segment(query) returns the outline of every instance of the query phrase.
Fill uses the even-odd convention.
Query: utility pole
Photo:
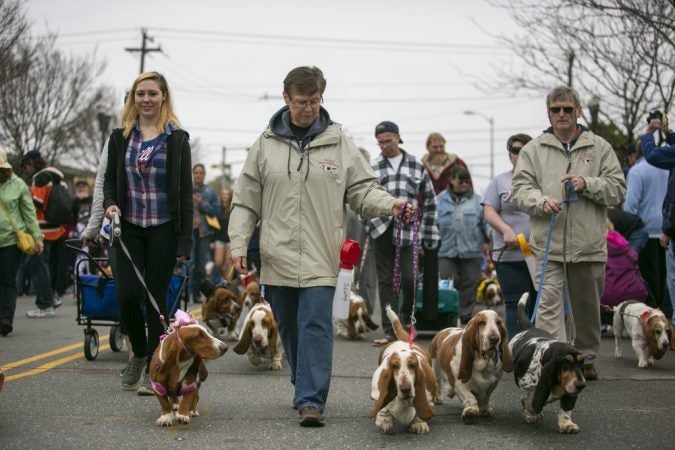
[[[144,73],[144,67],[145,55],[150,52],[162,52],[161,46],[153,48],[148,48],[146,44],[149,42],[154,42],[153,38],[148,36],[145,28],[141,28],[142,39],[141,48],[125,48],[126,51],[134,53],[135,52],[140,52],[141,55],[140,60],[140,73]]]

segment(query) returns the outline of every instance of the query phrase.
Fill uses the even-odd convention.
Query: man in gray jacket
[[[323,74],[318,68],[302,66],[291,70],[285,78],[283,96],[286,106],[273,115],[267,128],[253,145],[235,185],[229,228],[232,257],[238,271],[245,274],[248,241],[256,223],[260,220],[261,283],[273,310],[291,372],[291,381],[295,388],[293,406],[300,410],[300,426],[318,427],[324,425],[323,413],[329,389],[332,367],[333,332],[332,327],[332,303],[339,267],[339,253],[345,234],[345,203],[349,203],[353,211],[364,218],[396,214],[404,207],[409,221],[413,212],[403,199],[395,199],[383,189],[363,156],[321,105],[326,84]]]
[[[608,142],[576,123],[582,112],[578,94],[570,87],[562,86],[553,89],[548,95],[546,101],[548,116],[551,126],[543,134],[529,142],[521,151],[513,178],[513,195],[520,209],[530,214],[532,227],[529,244],[536,256],[540,268],[544,256],[551,215],[557,215],[551,235],[550,250],[535,324],[562,341],[572,340],[566,335],[563,308],[564,273],[566,269],[571,307],[576,327],[575,345],[585,357],[584,376],[590,380],[597,379],[597,373],[593,363],[600,345],[600,300],[604,285],[604,276],[607,257],[606,234],[607,207],[620,204],[626,192],[625,180],[616,154]]]

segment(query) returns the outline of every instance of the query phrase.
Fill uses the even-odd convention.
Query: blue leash
[[[534,323],[537,310],[540,302],[546,267],[547,267],[552,233],[557,216],[557,214],[553,213],[550,221],[546,243],[538,286],[536,300],[530,320],[533,324]],[[567,198],[561,203],[569,205],[576,202],[578,199],[578,195],[569,181],[566,187]],[[563,301],[564,313],[565,315],[569,315],[570,311],[568,303],[569,302]],[[565,279],[563,296],[569,298],[567,283]]]

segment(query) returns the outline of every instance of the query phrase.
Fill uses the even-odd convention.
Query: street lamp
[[[101,152],[105,144],[106,137],[109,127],[110,121],[112,117],[109,115],[102,112],[99,112],[97,115],[99,127],[101,134]]]
[[[486,115],[482,113],[470,110],[463,111],[465,115],[476,115],[481,117],[488,121],[490,128],[490,179],[494,179],[494,118]]]

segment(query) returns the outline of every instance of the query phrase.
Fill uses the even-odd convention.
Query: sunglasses
[[[518,155],[521,150],[523,147],[521,146],[517,146],[519,147],[511,147],[509,148],[509,152]]]
[[[555,107],[550,107],[550,112],[554,114],[558,114],[562,111],[566,114],[571,114],[574,112],[575,108],[571,106],[559,107],[561,106],[553,106]]]

